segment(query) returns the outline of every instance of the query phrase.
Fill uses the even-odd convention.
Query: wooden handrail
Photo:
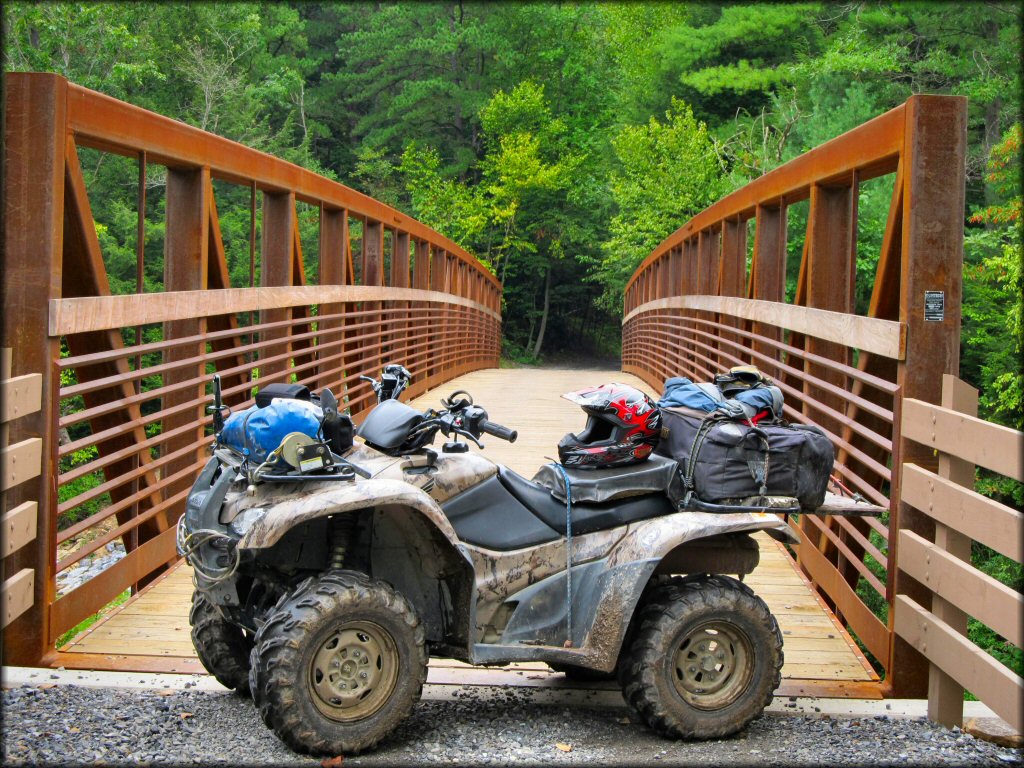
[[[480,303],[444,292],[402,288],[367,286],[312,286],[235,288],[212,291],[185,291],[59,299],[50,300],[50,335],[56,336],[163,322],[185,318],[205,317],[210,315],[297,307],[344,302],[415,301],[448,304],[473,308],[499,321],[501,314]]]
[[[639,275],[650,265],[697,232],[721,221],[736,219],[746,220],[754,216],[757,207],[768,203],[788,205],[808,198],[812,184],[828,185],[848,181],[856,171],[859,180],[864,181],[894,171],[903,145],[906,105],[900,105],[843,135],[831,140],[758,178],[699,213],[663,241],[638,268],[626,286],[627,293]]]
[[[4,492],[16,485],[38,477],[41,471],[41,451],[42,441],[38,438],[23,440],[14,445],[7,445],[7,424],[23,417],[40,411],[42,376],[37,373],[11,378],[11,349],[3,349],[0,353],[0,420],[2,439],[0,443],[0,465],[3,471],[0,480],[0,488]],[[36,538],[39,505],[35,499],[18,504],[4,513],[0,521],[3,531],[0,559],[5,559],[20,550]],[[5,627],[28,610],[35,603],[36,572],[30,568],[22,568],[0,584],[0,629]]]
[[[925,586],[932,594],[930,611],[908,594],[896,595],[894,631],[926,657],[932,668],[928,693],[929,718],[948,727],[963,725],[963,690],[968,689],[1020,733],[1024,730],[1024,679],[969,641],[966,636],[968,614],[1020,647],[1024,646],[1024,595],[971,566],[971,539],[983,542],[1019,563],[1024,553],[1024,513],[974,493],[974,460],[985,459],[994,471],[1019,479],[1024,458],[1024,433],[976,418],[977,393],[951,376],[944,377],[943,406],[913,401],[907,417],[908,434],[941,452],[938,474],[909,463],[903,464],[904,501],[936,521],[934,543],[912,531],[900,530],[897,569]],[[946,432],[952,422],[965,427],[954,434]],[[897,581],[898,591],[904,592],[902,579]]]
[[[916,399],[908,398],[903,401],[903,426],[905,436],[941,452],[966,460],[1009,478],[1024,482],[1024,468],[1022,464],[1021,433],[1013,429]]]
[[[667,309],[681,309],[720,313],[735,318],[763,322],[808,336],[837,343],[892,359],[903,359],[906,329],[898,322],[776,302],[710,295],[685,295],[652,300],[631,310],[621,322],[625,324],[641,313]]]
[[[174,167],[182,164],[208,167],[212,176],[238,184],[253,184],[261,191],[275,193],[294,191],[297,200],[315,204],[322,202],[358,217],[365,217],[408,232],[411,236],[435,244],[481,272],[496,287],[500,287],[499,281],[478,263],[476,258],[452,241],[411,217],[371,197],[284,160],[241,144],[72,83],[67,83],[69,127],[80,145],[132,157],[146,151],[148,163]],[[22,77],[58,77],[41,73],[22,73]]]

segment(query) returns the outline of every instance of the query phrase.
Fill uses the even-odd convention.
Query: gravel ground
[[[729,739],[706,742],[677,742],[656,737],[624,707],[580,708],[537,704],[521,691],[509,688],[485,695],[482,689],[463,689],[456,699],[421,701],[410,717],[373,752],[343,759],[346,766],[449,764],[525,764],[578,763],[601,765],[994,765],[1021,764],[1024,754],[933,725],[924,720],[883,716],[835,719],[818,716],[765,714],[744,732]],[[321,765],[321,759],[298,755],[287,748],[263,725],[250,700],[231,693],[74,687],[42,685],[3,690],[2,757],[4,765],[85,764]],[[324,761],[332,768],[342,761]]]

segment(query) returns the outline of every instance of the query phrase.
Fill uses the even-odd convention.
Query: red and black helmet
[[[566,399],[578,403],[588,416],[586,427],[580,434],[569,433],[559,441],[558,450],[560,462],[567,467],[601,469],[622,466],[643,461],[649,456],[659,441],[661,428],[661,414],[653,400],[637,388],[619,383],[610,383],[595,387],[590,387],[561,395]]]

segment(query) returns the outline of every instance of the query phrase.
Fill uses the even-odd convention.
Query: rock
[[[1010,725],[999,717],[980,717],[966,720],[963,731],[977,738],[985,740],[1003,747],[1016,748],[1024,748],[1024,735],[1018,732]]]

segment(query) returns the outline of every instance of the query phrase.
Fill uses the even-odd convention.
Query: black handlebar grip
[[[506,440],[512,444],[516,441],[518,434],[516,430],[513,430],[491,421],[483,420],[479,426],[481,432],[491,435],[500,439]]]

